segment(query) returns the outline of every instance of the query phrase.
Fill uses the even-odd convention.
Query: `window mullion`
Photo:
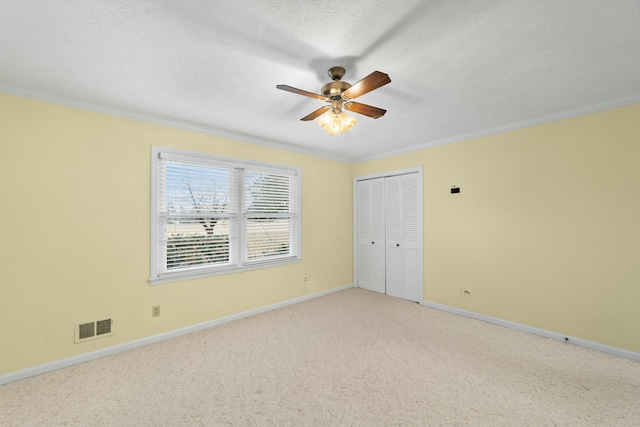
[[[235,193],[237,200],[237,210],[236,223],[238,235],[236,251],[238,265],[244,265],[246,258],[247,234],[244,193],[245,189],[244,169],[240,168],[236,168],[235,171],[237,182],[237,190]]]

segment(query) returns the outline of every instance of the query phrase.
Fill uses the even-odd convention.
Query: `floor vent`
[[[107,319],[77,324],[75,330],[75,342],[77,343],[114,334],[113,326],[114,324],[113,319]]]

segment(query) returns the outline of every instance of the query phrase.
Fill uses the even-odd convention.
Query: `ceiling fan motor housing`
[[[321,90],[321,94],[330,98],[334,101],[340,99],[343,92],[351,87],[350,83],[340,81],[346,72],[345,68],[338,66],[334,66],[328,70],[328,74],[333,81],[323,86]]]
[[[340,98],[341,93],[348,89],[352,86],[350,83],[341,81],[333,81],[323,86],[321,90],[321,94],[328,97],[333,99],[336,98]]]

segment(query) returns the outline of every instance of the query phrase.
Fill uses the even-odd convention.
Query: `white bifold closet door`
[[[356,238],[357,250],[357,287],[371,290],[371,250],[372,246],[371,233],[371,185],[370,181],[357,181],[357,199],[356,203],[357,207],[356,228],[357,240]]]
[[[420,224],[422,220],[421,216],[418,172],[401,175],[358,181],[357,219],[358,245],[358,286],[367,289],[418,302],[422,299],[421,229]]]
[[[420,241],[422,237],[419,232],[418,202],[418,173],[385,178],[385,186],[386,202],[385,206],[386,228],[386,294],[418,302],[421,298],[421,290],[422,282],[420,278],[421,272]]]
[[[371,290],[385,294],[385,208],[384,180],[373,180],[371,183],[371,280]]]
[[[358,182],[358,265],[359,277],[358,286],[367,289],[385,294],[385,238],[384,179],[371,180]]]

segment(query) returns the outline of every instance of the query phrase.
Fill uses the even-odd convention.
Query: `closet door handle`
[[[374,242],[372,242],[372,245],[376,243]]]
[[[397,247],[401,246],[399,245],[401,244],[396,244]]]

